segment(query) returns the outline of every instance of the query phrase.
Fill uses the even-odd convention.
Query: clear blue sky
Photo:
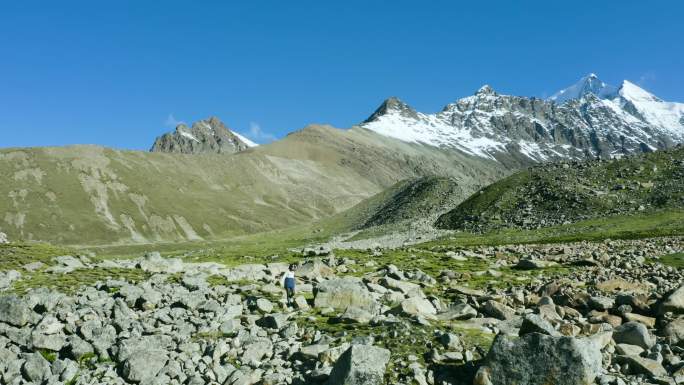
[[[156,135],[172,129],[172,120],[190,122],[216,114],[233,129],[249,135],[251,125],[262,128],[257,141],[264,142],[312,123],[326,123],[346,128],[365,119],[388,96],[396,95],[419,110],[432,113],[452,101],[471,94],[486,82],[502,93],[544,97],[568,85],[591,71],[608,83],[619,84],[622,79],[633,80],[665,100],[684,101],[684,1],[370,1],[230,1],[34,1],[3,1],[0,7],[0,147],[91,143],[130,149],[148,149]]]

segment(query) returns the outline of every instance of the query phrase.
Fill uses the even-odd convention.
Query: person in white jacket
[[[294,273],[296,266],[293,264],[291,264],[288,269],[289,270],[283,274],[282,284],[286,291],[287,301],[287,306],[292,306],[293,302],[295,290],[295,273]]]

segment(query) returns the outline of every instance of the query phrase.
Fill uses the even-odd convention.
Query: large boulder
[[[14,326],[21,327],[25,325],[29,322],[32,312],[25,301],[22,300],[15,296],[11,295],[11,296],[0,297],[0,321]]]
[[[336,362],[331,372],[327,385],[369,385],[380,384],[383,382],[386,366],[390,358],[390,350],[368,345],[353,345],[344,352]]]
[[[528,314],[523,320],[521,326],[519,330],[519,335],[523,335],[531,333],[538,333],[545,334],[553,336],[559,336],[560,334],[550,323],[539,315],[535,314]]]
[[[4,272],[0,272],[0,290],[4,290],[9,288],[11,286],[13,282],[18,280],[21,279],[21,273],[15,270],[11,270]]]
[[[417,315],[426,316],[430,317],[434,316],[437,312],[435,308],[430,301],[425,298],[421,297],[412,297],[402,301],[400,305],[401,311],[405,314],[410,316]]]
[[[137,263],[138,267],[145,271],[156,273],[167,273],[171,274],[183,272],[184,268],[182,260],[178,258],[165,258],[161,256],[159,252],[148,252]]]
[[[684,284],[674,291],[661,302],[658,310],[661,315],[667,312],[671,312],[679,314],[684,312]]]
[[[485,314],[492,317],[502,320],[507,320],[512,319],[515,315],[515,310],[508,306],[499,302],[493,300],[489,300],[485,302],[481,310]]]
[[[643,374],[652,377],[665,377],[669,375],[660,362],[647,358],[641,357],[637,355],[630,355],[626,356],[616,356],[616,362],[622,364],[626,364],[629,369],[629,373],[634,374]]]
[[[647,328],[643,324],[636,322],[627,322],[614,329],[613,338],[616,343],[621,343],[634,345],[642,347],[644,349],[650,349],[656,342],[654,337],[649,332]]]
[[[379,307],[377,303],[370,292],[359,278],[355,277],[346,277],[323,281],[318,285],[314,301],[314,306],[318,308],[332,308],[340,311],[344,311],[349,307],[355,307],[360,308],[372,314],[376,314]]]
[[[168,359],[165,351],[161,350],[139,350],[132,353],[124,362],[122,366],[122,374],[127,381],[136,383],[152,379],[154,379],[165,365]]]
[[[25,355],[25,360],[21,369],[23,374],[26,379],[35,383],[40,383],[47,379],[51,373],[51,369],[50,364],[40,353],[33,353]]]
[[[477,374],[474,383],[478,385],[508,385],[512,384],[543,385],[551,384],[558,385],[581,385],[592,384],[601,369],[602,356],[600,350],[601,344],[595,340],[583,338],[576,338],[564,336],[557,337],[536,333],[529,333],[518,338],[500,334],[496,337],[484,362]]]
[[[665,326],[663,330],[663,335],[669,343],[673,345],[678,344],[684,340],[684,318],[680,317],[672,321]]]
[[[334,270],[324,263],[319,259],[314,259],[305,263],[296,270],[296,276],[312,280],[317,279],[330,277],[334,275]]]
[[[466,320],[477,316],[477,311],[472,307],[466,303],[460,303],[450,307],[442,313],[438,315],[438,319],[446,321],[451,320]]]

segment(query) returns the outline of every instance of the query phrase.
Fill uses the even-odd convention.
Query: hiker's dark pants
[[[294,291],[294,287],[286,287],[287,301],[288,305],[292,304],[295,290]]]

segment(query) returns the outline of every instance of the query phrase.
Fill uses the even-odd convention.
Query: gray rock
[[[87,267],[78,259],[72,256],[61,256],[53,258],[53,259],[57,264],[50,267],[46,270],[47,272],[64,274],[72,272],[78,269],[83,269]]]
[[[240,321],[237,319],[230,319],[221,323],[220,328],[219,326],[219,331],[224,334],[231,334],[238,331],[241,326]]]
[[[372,314],[376,314],[379,307],[370,292],[359,278],[348,276],[348,277],[332,279],[321,282],[318,286],[314,301],[314,306],[318,308],[332,308],[339,311],[343,311],[351,306],[361,308]]]
[[[465,320],[473,318],[477,316],[477,312],[474,308],[469,305],[465,303],[460,303],[456,305],[448,308],[445,312],[438,314],[438,318],[445,321],[452,320]]]
[[[515,268],[523,270],[527,270],[540,269],[547,268],[553,266],[557,266],[557,263],[550,261],[541,260],[533,259],[521,259],[515,266]]]
[[[644,374],[653,377],[657,377],[668,376],[667,372],[660,363],[654,360],[634,355],[628,356],[618,356],[615,360],[619,363],[626,363],[628,366],[631,374]]]
[[[558,385],[579,385],[592,384],[594,380],[601,370],[602,357],[599,344],[593,340],[568,337],[555,337],[537,333],[530,333],[518,338],[499,334],[495,339],[486,358],[483,366],[479,369],[474,382],[475,385],[508,385],[512,384],[543,385],[551,384]]]
[[[45,266],[45,264],[39,261],[34,262],[30,263],[29,263],[23,266],[24,269],[29,272],[33,272],[40,269]]]
[[[482,312],[489,316],[502,320],[506,320],[511,319],[515,316],[515,310],[508,306],[493,300],[489,300],[483,305]]]
[[[627,322],[614,329],[613,335],[613,339],[617,344],[622,343],[634,345],[642,347],[644,349],[650,349],[655,344],[655,340],[648,330],[643,324],[636,322]]]
[[[666,325],[663,329],[663,337],[665,337],[669,343],[673,345],[680,344],[684,339],[684,317],[680,317],[672,321]]]
[[[623,355],[639,355],[645,351],[642,347],[634,345],[619,343],[621,344],[616,344],[615,349],[618,354]]]
[[[0,244],[8,244],[9,242],[7,235],[3,232],[0,232]]]
[[[69,382],[75,378],[79,371],[79,367],[77,363],[72,360],[65,359],[63,360],[56,360],[52,365],[52,373],[59,376],[59,380],[63,382]]]
[[[373,316],[372,314],[365,310],[354,306],[350,306],[338,317],[340,322],[349,323],[354,323],[367,324],[372,320]]]
[[[60,351],[66,343],[66,337],[63,333],[53,334],[48,335],[33,332],[32,337],[32,344],[34,348],[39,349],[44,349],[54,351]]]
[[[54,334],[59,332],[63,330],[65,325],[58,320],[57,318],[52,315],[48,314],[49,315],[44,316],[42,320],[37,324],[34,330],[34,333],[46,334],[46,335],[50,334]]]
[[[122,366],[122,375],[127,381],[136,383],[154,379],[165,365],[168,359],[165,351],[161,350],[137,350],[128,356]]]
[[[313,345],[309,345],[301,347],[300,352],[304,357],[311,358],[318,358],[319,354],[320,354],[330,348],[328,344],[311,344]]]
[[[334,276],[334,271],[328,266],[318,259],[314,259],[305,263],[296,270],[296,276],[313,280],[314,279],[326,278]]]
[[[526,334],[533,333],[539,333],[548,335],[553,336],[560,336],[560,333],[554,329],[554,328],[547,320],[543,319],[540,315],[536,314],[530,314],[525,316],[522,322],[522,324],[519,330],[519,335],[522,336]]]
[[[660,304],[659,309],[659,313],[663,314],[667,312],[672,312],[678,314],[684,313],[684,284],[674,291]]]
[[[43,382],[51,374],[51,370],[50,363],[39,353],[33,353],[25,355],[25,361],[21,369],[23,374],[27,380],[37,383]]]
[[[269,313],[273,310],[274,306],[268,299],[262,298],[258,298],[256,301],[256,308],[260,311],[264,313]]]
[[[463,346],[462,345],[460,338],[456,335],[452,333],[445,333],[440,336],[439,341],[446,349],[453,350],[461,350]]]
[[[77,361],[80,361],[82,357],[94,353],[94,349],[92,345],[76,335],[71,335],[67,337],[67,348],[71,357],[72,358]]]
[[[407,315],[412,316],[418,315],[426,317],[433,317],[437,312],[431,302],[425,298],[416,296],[403,300],[400,305],[402,313]]]
[[[4,322],[14,326],[21,327],[25,325],[29,322],[32,312],[26,302],[13,295],[0,297],[0,322]]]
[[[9,288],[12,284],[12,283],[21,279],[21,275],[22,274],[17,271],[13,270],[11,270],[4,272],[0,272],[0,290],[4,290]]]
[[[395,279],[388,277],[386,277],[381,280],[381,282],[384,286],[391,289],[397,290],[409,297],[416,296],[424,296],[422,291],[420,285],[408,281]]]
[[[390,351],[385,349],[367,345],[352,345],[349,349],[342,354],[333,367],[327,385],[374,385],[383,383],[386,366],[390,358]]]
[[[589,302],[589,306],[593,309],[600,311],[604,311],[612,309],[615,304],[615,299],[607,297],[601,297],[593,296],[595,297],[590,297]]]
[[[258,321],[258,325],[263,327],[280,330],[287,325],[289,316],[283,313],[277,313],[275,314],[271,314],[266,316],[262,318]]]
[[[304,296],[296,296],[294,299],[294,304],[297,309],[302,310],[306,310],[310,307],[309,306]]]
[[[246,345],[241,359],[243,363],[251,365],[259,364],[264,358],[268,358],[272,355],[273,349],[272,343],[268,340],[260,340]]]
[[[159,252],[149,252],[144,255],[142,259],[138,261],[138,267],[145,271],[156,273],[166,273],[173,274],[183,272],[184,266],[182,260],[175,258],[165,258],[161,256]]]

